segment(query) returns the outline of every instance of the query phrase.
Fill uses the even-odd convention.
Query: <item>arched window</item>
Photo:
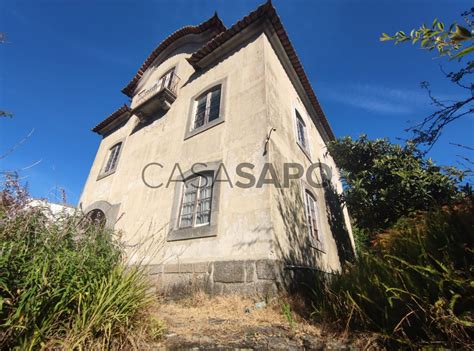
[[[103,226],[105,226],[106,222],[106,218],[105,214],[102,210],[98,209],[94,209],[87,213],[87,218],[92,222],[102,227]]]
[[[107,161],[103,170],[103,173],[106,174],[114,172],[117,166],[122,145],[121,141],[110,148]]]
[[[220,117],[221,91],[221,85],[217,85],[203,94],[198,97],[195,101],[195,105],[194,120],[193,129],[197,129]]]
[[[212,208],[213,174],[211,173],[202,173],[204,174],[195,175],[189,178],[185,181],[184,186],[179,219],[179,227],[181,228],[202,226],[210,224]]]

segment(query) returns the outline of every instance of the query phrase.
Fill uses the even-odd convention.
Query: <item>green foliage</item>
[[[0,117],[9,117],[9,118],[13,117],[13,114],[9,112],[2,110],[0,110]]]
[[[435,111],[416,124],[406,130],[413,132],[412,142],[429,147],[436,143],[446,126],[459,119],[471,115],[474,111],[473,105],[474,97],[472,93],[473,85],[469,78],[474,72],[474,61],[468,59],[464,67],[455,70],[448,73],[441,69],[445,76],[462,91],[458,99],[450,100],[439,98],[433,95],[428,82],[422,82],[421,87],[426,90],[433,106],[435,107]],[[441,22],[435,19],[430,28],[423,24],[419,29],[414,29],[408,34],[400,30],[392,36],[384,33],[380,39],[382,41],[395,41],[395,44],[406,42],[419,43],[421,47],[430,51],[436,49],[439,57],[447,57],[451,60],[455,59],[460,60],[474,54],[474,7],[462,14],[466,27],[453,23],[448,28]]]
[[[281,310],[283,315],[286,319],[291,329],[294,329],[295,327],[295,322],[291,308],[290,304],[286,302],[281,302]]]
[[[474,32],[471,21],[465,21],[470,28],[468,29],[458,24],[454,23],[445,29],[445,25],[436,18],[432,23],[431,27],[427,27],[424,23],[419,29],[412,29],[409,35],[402,31],[397,31],[394,35],[382,34],[380,41],[394,41],[396,44],[410,41],[414,44],[419,43],[421,47],[430,51],[436,49],[441,57],[446,55],[452,58],[461,58],[466,55],[474,52],[474,45],[471,44],[474,39]]]
[[[394,223],[401,217],[417,210],[426,210],[433,206],[447,203],[456,197],[457,193],[456,181],[463,175],[452,168],[443,170],[429,159],[424,159],[414,145],[409,143],[403,147],[399,145],[390,143],[387,139],[370,140],[363,134],[358,140],[347,137],[331,142],[328,146],[329,151],[340,169],[345,186],[344,199],[355,224],[360,230],[372,233],[387,228]]]
[[[358,255],[362,254],[370,245],[370,240],[371,240],[369,232],[365,230],[359,228],[355,225],[353,225],[352,228],[352,232],[354,239],[355,245],[355,249]]]
[[[439,208],[428,213],[421,213],[401,220],[391,229],[377,237],[375,250],[361,254],[357,262],[343,273],[331,277],[319,276],[313,302],[315,317],[324,322],[333,323],[341,329],[349,327],[354,330],[379,332],[383,337],[400,344],[407,344],[417,346],[442,342],[446,346],[472,349],[474,332],[474,273],[473,269],[474,255],[474,207],[471,198],[450,207]]]
[[[154,340],[158,340],[162,339],[165,333],[166,329],[166,325],[164,321],[156,318],[157,317],[151,316],[149,322],[149,333],[152,339]]]
[[[151,303],[149,285],[140,267],[127,267],[123,264],[121,247],[114,233],[94,225],[82,216],[66,216],[54,220],[50,219],[41,210],[29,208],[25,203],[26,195],[14,182],[9,182],[1,194],[0,211],[0,345],[4,348],[30,349],[63,347],[67,349],[106,349],[118,344],[129,344],[133,338],[132,332],[137,326],[138,317]]]

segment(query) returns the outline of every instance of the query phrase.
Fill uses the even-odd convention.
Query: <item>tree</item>
[[[417,144],[423,144],[430,147],[437,141],[446,125],[466,116],[474,113],[474,83],[469,79],[474,70],[474,61],[468,59],[474,52],[474,7],[462,14],[465,26],[455,23],[451,24],[447,29],[444,23],[435,19],[430,28],[423,24],[419,29],[413,29],[408,35],[403,31],[399,31],[393,35],[383,33],[380,39],[382,41],[393,41],[397,44],[407,42],[417,43],[424,49],[430,51],[437,50],[438,57],[448,57],[450,61],[456,60],[460,61],[466,57],[468,62],[456,71],[446,72],[442,69],[446,77],[466,93],[465,97],[456,101],[448,101],[434,97],[432,93],[428,82],[422,82],[421,87],[426,89],[433,104],[438,110],[426,117],[418,124],[407,129],[413,133],[413,142]]]
[[[14,116],[10,113],[6,111],[0,110],[0,117],[11,117]]]
[[[390,143],[388,139],[369,140],[364,134],[359,139],[354,140],[350,137],[346,137],[333,141],[328,145],[328,149],[340,169],[345,188],[343,196],[343,200],[347,205],[355,225],[359,229],[372,233],[388,228],[400,218],[418,210],[427,210],[433,206],[446,204],[458,195],[457,182],[461,180],[463,173],[453,168],[443,168],[438,166],[430,159],[425,159],[422,154],[413,143],[408,143],[404,146]]]

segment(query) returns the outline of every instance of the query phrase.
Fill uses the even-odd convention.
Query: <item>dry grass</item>
[[[163,300],[156,311],[156,315],[163,318],[166,326],[165,338],[163,344],[170,346],[187,346],[204,345],[216,347],[220,345],[231,346],[248,346],[252,347],[261,346],[268,347],[270,342],[288,343],[301,346],[305,338],[310,337],[315,340],[335,339],[335,335],[324,335],[319,327],[309,322],[299,315],[293,312],[292,317],[294,322],[292,327],[282,312],[282,303],[286,303],[287,298],[275,298],[267,302],[264,308],[256,309],[255,304],[258,300],[234,295],[218,296],[210,296],[200,291],[187,298],[177,301]],[[290,304],[295,306],[295,300]]]

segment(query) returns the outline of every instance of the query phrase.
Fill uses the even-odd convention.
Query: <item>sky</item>
[[[68,203],[77,204],[100,141],[100,136],[91,132],[91,128],[129,100],[121,91],[154,48],[171,33],[184,26],[199,24],[217,12],[228,27],[260,5],[264,0],[177,0],[171,1],[133,0],[30,0],[0,0],[0,32],[7,33],[7,43],[0,45],[0,108],[14,113],[12,119],[0,119],[0,171],[18,170],[33,196],[60,201],[59,189],[65,189]],[[472,5],[471,1],[459,0],[319,0],[273,0],[274,4],[337,137],[366,134],[371,138],[389,137],[393,142],[410,136],[403,130],[433,111],[426,93],[420,87],[420,82],[429,81],[436,95],[445,98],[463,97],[459,90],[453,87],[440,72],[440,63],[449,69],[450,64],[425,51],[409,45],[396,46],[378,41],[382,32],[393,33],[400,29],[409,30],[437,18],[448,23],[460,19],[460,14]],[[448,127],[429,155],[440,165],[455,165],[466,151],[449,143],[455,143],[473,146],[474,119],[469,117]]]

